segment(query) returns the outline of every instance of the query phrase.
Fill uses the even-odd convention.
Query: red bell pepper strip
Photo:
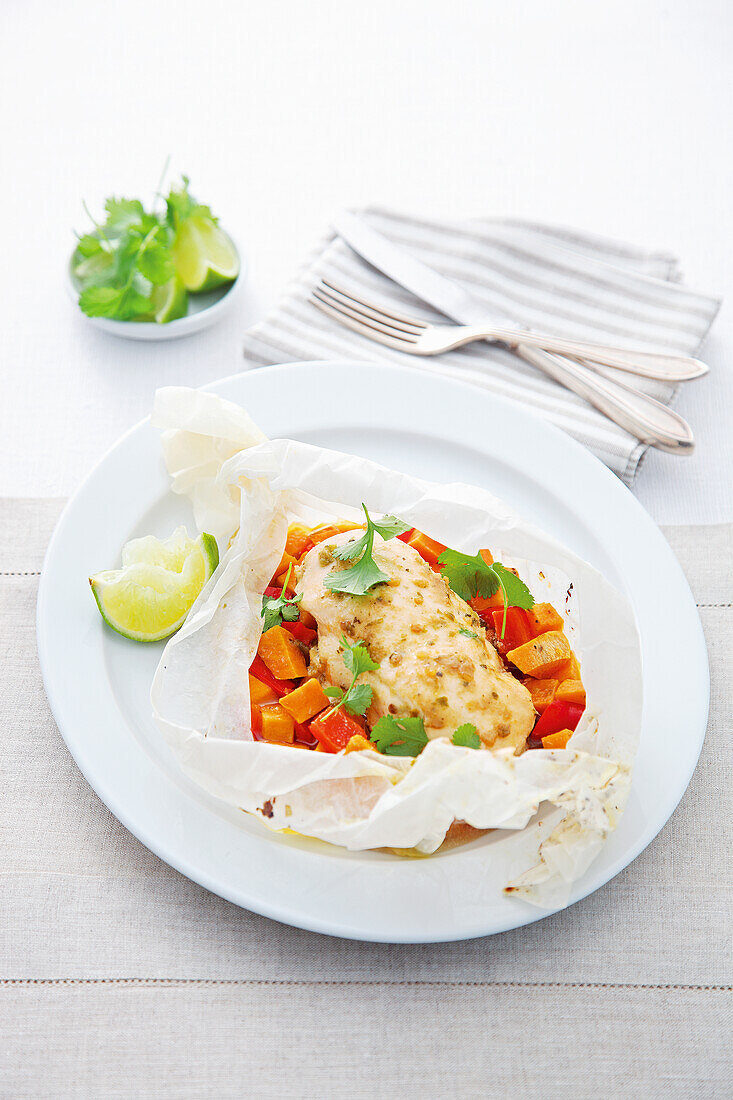
[[[344,749],[352,737],[358,734],[364,736],[364,728],[356,719],[345,713],[343,709],[335,711],[327,711],[322,715],[314,719],[308,724],[312,733],[318,740],[325,751],[336,753]]]
[[[259,655],[255,655],[249,670],[250,673],[253,677],[269,687],[279,698],[293,691],[295,687],[295,682],[291,680],[279,679],[274,676],[267,667]]]
[[[307,646],[311,646],[315,641],[317,637],[317,632],[299,621],[289,622],[283,621],[282,626],[287,631],[298,641]]]
[[[559,701],[553,701],[545,710],[538,720],[531,734],[533,740],[538,741],[550,734],[565,729],[575,730],[585,709],[584,705]]]
[[[510,605],[506,610],[506,626],[503,639],[502,635],[502,627],[504,623],[504,609],[491,609],[491,616],[497,640],[497,647],[502,655],[532,639],[532,634],[528,616],[523,609]]]
[[[408,543],[414,532],[415,528],[409,528],[408,530],[397,536],[398,540]]]

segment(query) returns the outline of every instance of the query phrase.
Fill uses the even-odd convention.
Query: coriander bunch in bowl
[[[209,206],[198,203],[189,191],[189,178],[183,175],[180,186],[171,188],[160,210],[147,210],[139,199],[110,197],[105,201],[105,222],[95,222],[92,231],[80,236],[71,260],[71,276],[81,310],[89,317],[128,322],[153,322],[163,324],[185,317],[189,311],[189,296],[227,287],[235,281],[240,271],[239,257],[233,242],[220,226]]]

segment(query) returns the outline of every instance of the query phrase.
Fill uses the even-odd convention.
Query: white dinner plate
[[[157,434],[146,420],[123,437],[94,470],[64,511],[47,553],[39,592],[37,622],[41,665],[51,708],[67,745],[90,784],[120,821],[162,859],[203,886],[243,907],[296,926],[352,938],[393,942],[436,942],[495,933],[537,920],[548,913],[502,893],[512,852],[512,833],[494,832],[463,847],[414,861],[379,852],[352,853],[320,842],[272,833],[256,819],[211,797],[180,773],[151,716],[148,690],[163,645],[135,645],[105,627],[90,593],[87,576],[118,563],[122,544],[146,532],[165,537],[178,522],[193,524],[187,503],[170,492]],[[513,404],[467,385],[413,370],[367,364],[331,362],[270,367],[224,379],[208,388],[245,406],[268,436],[293,438],[361,455],[437,482],[459,480],[487,488],[601,570],[632,601],[640,632],[644,666],[643,728],[629,803],[619,825],[588,872],[573,885],[571,903],[582,898],[625,868],[659,832],[685,791],[698,758],[706,728],[709,686],[706,650],[695,604],[681,569],[660,532],[629,491],[601,463],[569,437]],[[675,670],[684,669],[684,690],[670,690]]]

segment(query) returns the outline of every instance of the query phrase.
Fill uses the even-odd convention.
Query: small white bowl
[[[166,323],[111,320],[107,318],[86,316],[78,307],[79,291],[74,281],[70,258],[67,267],[67,287],[78,311],[83,319],[101,330],[120,337],[137,340],[168,340],[180,338],[208,328],[222,318],[234,303],[237,290],[244,284],[246,273],[246,264],[238,245],[234,241],[240,261],[240,271],[233,283],[199,294],[189,294],[187,316]]]

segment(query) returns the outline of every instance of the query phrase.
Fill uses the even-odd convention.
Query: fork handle
[[[492,329],[493,338],[513,346],[521,344],[617,368],[636,375],[669,382],[687,381],[705,375],[710,369],[698,359],[670,354],[639,351],[568,339],[521,330],[501,329]]]
[[[514,349],[522,358],[582,397],[616,423],[643,442],[662,450],[679,455],[690,454],[694,448],[694,437],[689,425],[680,415],[654,399],[624,384],[598,374],[579,362],[520,344]]]

